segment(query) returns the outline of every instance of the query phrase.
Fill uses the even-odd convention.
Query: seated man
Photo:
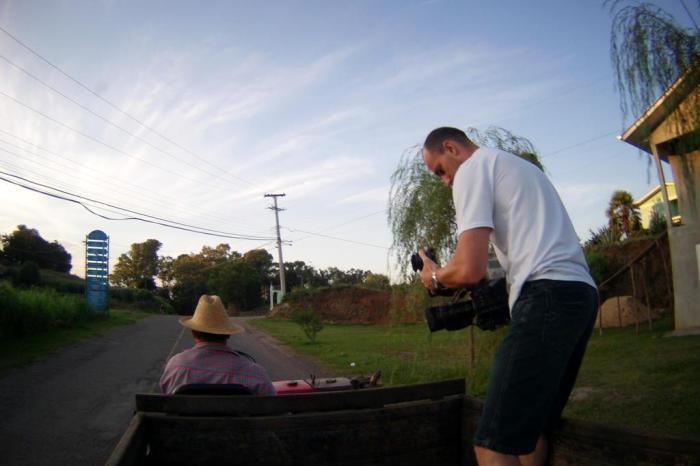
[[[276,395],[275,390],[264,368],[232,350],[226,343],[231,334],[242,332],[243,328],[231,322],[221,300],[218,296],[202,295],[193,316],[180,319],[180,324],[190,329],[196,342],[195,346],[172,357],[167,363],[160,380],[160,386],[164,394],[172,394],[179,386],[195,383],[222,384],[240,384],[249,388],[256,395]]]

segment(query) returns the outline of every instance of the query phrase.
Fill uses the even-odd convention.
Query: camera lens
[[[473,307],[470,302],[460,302],[458,303],[438,305],[427,308],[425,312],[426,320],[430,331],[433,332],[445,329],[449,331],[459,330],[472,324],[475,312]]]

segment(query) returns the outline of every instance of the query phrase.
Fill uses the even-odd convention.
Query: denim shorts
[[[512,309],[512,320],[493,361],[483,413],[479,421],[474,440],[475,445],[505,454],[520,455],[532,452],[540,435],[548,432],[556,426],[575,382],[596,317],[598,305],[597,290],[584,282],[549,280],[534,280],[526,283]]]

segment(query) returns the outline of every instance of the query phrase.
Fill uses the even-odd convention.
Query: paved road
[[[175,316],[158,316],[143,319],[134,324],[116,329],[107,334],[65,348],[30,366],[10,371],[0,378],[0,464],[7,466],[22,465],[99,465],[105,462],[132,416],[133,393],[154,391],[167,356],[191,346],[193,342],[190,334],[183,331]],[[328,376],[318,365],[295,356],[276,344],[271,338],[250,328],[245,318],[238,321],[246,328],[246,332],[232,336],[230,343],[232,347],[249,353],[268,370],[273,380],[300,378],[313,374]]]

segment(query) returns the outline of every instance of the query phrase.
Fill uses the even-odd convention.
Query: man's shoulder
[[[191,348],[186,349],[172,356],[168,361],[168,365],[174,364],[178,364],[189,360],[197,354],[198,349],[196,346]]]

